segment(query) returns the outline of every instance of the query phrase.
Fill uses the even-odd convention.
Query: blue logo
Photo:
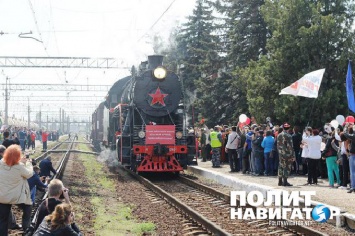
[[[315,220],[317,222],[322,223],[326,222],[330,217],[330,209],[324,205],[320,204],[316,206],[313,209],[311,214],[314,221]]]

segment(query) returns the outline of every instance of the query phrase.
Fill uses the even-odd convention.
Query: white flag
[[[321,69],[319,70],[313,71],[305,75],[300,79],[295,82],[289,86],[281,90],[282,91],[278,94],[280,95],[290,95],[307,97],[312,98],[316,98],[318,97],[318,93],[325,69]]]

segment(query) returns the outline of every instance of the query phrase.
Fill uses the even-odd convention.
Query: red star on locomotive
[[[150,105],[152,106],[156,104],[157,103],[159,103],[163,106],[165,106],[164,98],[169,95],[167,94],[165,94],[161,93],[161,91],[159,87],[158,87],[155,93],[153,94],[149,94],[149,96],[151,96],[153,98]]]

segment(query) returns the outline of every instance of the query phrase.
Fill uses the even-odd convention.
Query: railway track
[[[122,167],[127,171],[136,179],[160,197],[176,208],[180,212],[185,215],[188,223],[186,235],[205,235],[209,234],[216,235],[313,235],[326,235],[303,225],[290,225],[282,227],[270,225],[269,220],[256,220],[252,221],[242,220],[231,220],[229,215],[230,203],[230,197],[226,194],[182,176],[176,179],[167,181],[151,181],[133,172]]]
[[[55,165],[57,166],[56,170],[57,174],[52,177],[51,179],[61,178],[64,172],[66,163],[67,163],[69,156],[74,144],[73,140],[69,142],[68,140],[64,141],[65,142],[60,142],[53,147],[53,148],[43,153],[39,156],[37,158],[33,158],[33,160],[37,163],[46,158],[49,154],[54,153],[58,151],[58,148],[63,147],[61,146],[66,145],[65,150],[63,149],[59,151],[61,152],[65,152],[62,157],[57,159],[60,159],[59,164]],[[42,193],[44,192],[37,191],[36,201],[33,208],[32,207],[32,212],[31,219],[36,219],[37,209],[41,202],[47,197],[47,193]],[[9,235],[22,235],[22,231],[14,230],[13,229]],[[22,213],[19,209],[17,210],[15,209],[14,213],[16,214],[18,218],[21,218]],[[34,224],[34,220],[32,220],[31,224]],[[32,235],[30,232],[29,234],[25,234],[28,235]],[[57,158],[52,158],[55,159]],[[21,212],[16,212],[19,211]]]
[[[38,163],[45,158],[48,154],[53,152],[57,150],[61,145],[68,143],[66,150],[61,159],[57,168],[56,167],[56,171],[57,173],[50,179],[61,179],[63,175],[67,162],[69,158],[71,149],[73,148],[74,142],[74,141],[69,142],[65,141],[58,144],[50,150],[49,150],[34,160]],[[48,193],[44,192],[40,198],[36,198],[35,206],[33,207],[32,211],[32,215],[31,220],[32,218],[31,224],[32,226],[36,223],[35,220],[37,218],[38,212],[38,208],[42,201],[46,199],[48,197]],[[34,233],[31,229],[26,235],[26,236],[30,236]]]

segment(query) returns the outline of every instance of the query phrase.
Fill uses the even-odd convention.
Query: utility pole
[[[59,112],[59,129],[62,133],[63,132],[62,127],[61,119],[62,115],[61,114],[62,112],[60,107]]]
[[[70,119],[68,115],[67,118],[67,133],[70,133]]]
[[[28,98],[28,129],[30,129],[30,110],[29,97]]]
[[[62,128],[63,126],[62,131],[64,134],[64,130],[65,126],[64,128],[65,122],[64,124],[65,120],[65,113],[63,108],[62,111]]]
[[[41,109],[40,107],[39,116],[39,128],[41,129],[42,128],[41,115]]]
[[[8,125],[8,98],[9,100],[8,95],[8,79],[10,78],[6,77],[5,95],[5,116],[4,123],[7,127]]]

